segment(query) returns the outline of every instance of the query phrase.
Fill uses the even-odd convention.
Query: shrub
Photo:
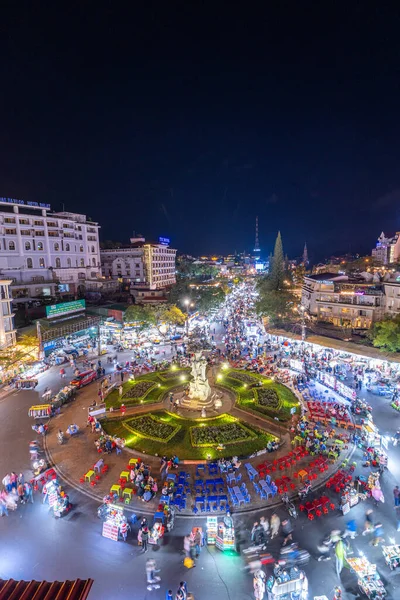
[[[281,402],[277,393],[274,389],[259,388],[259,389],[253,391],[255,395],[257,402],[261,405],[277,411],[281,409]]]
[[[131,386],[123,396],[123,398],[140,398],[144,396],[152,387],[154,387],[155,383],[151,381],[139,381]]]
[[[227,445],[245,441],[256,437],[256,434],[239,423],[228,424],[215,426],[193,427],[190,429],[192,446],[209,446],[215,444],[222,444]]]
[[[186,375],[187,373],[186,371],[182,370],[178,371],[165,371],[160,373],[160,377],[164,380],[177,379],[182,375]]]
[[[244,383],[253,384],[257,384],[259,380],[255,377],[249,374],[245,373],[241,373],[233,371],[232,370],[229,374],[230,377],[234,379],[238,380]]]
[[[166,443],[171,440],[180,429],[180,425],[172,425],[161,421],[152,415],[145,415],[140,417],[132,418],[124,423],[124,427],[133,432],[158,442]]]

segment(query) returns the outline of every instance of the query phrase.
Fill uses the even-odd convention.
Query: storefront
[[[232,519],[228,513],[223,520],[218,523],[217,533],[215,541],[215,544],[218,549],[222,551],[230,550],[235,551],[235,532]]]

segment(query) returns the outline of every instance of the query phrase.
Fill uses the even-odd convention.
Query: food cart
[[[341,498],[340,508],[342,511],[343,515],[347,514],[351,508],[358,504],[360,497],[358,491],[352,486],[347,486],[343,491]]]
[[[210,545],[214,545],[216,544],[216,540],[218,529],[218,518],[215,516],[208,516],[207,519],[206,532],[207,530],[207,544]]]
[[[218,549],[222,551],[231,550],[235,550],[235,533],[232,519],[229,513],[223,518],[223,521],[218,522],[217,533],[215,540],[215,544]]]
[[[28,412],[29,417],[32,417],[36,419],[41,419],[48,418],[52,416],[52,408],[50,404],[45,404],[41,405],[37,405],[31,406]]]
[[[281,576],[276,577],[272,575],[268,578],[266,587],[268,600],[291,600],[295,598],[299,600],[308,600],[308,580],[304,572],[295,567],[284,571]]]
[[[358,580],[358,584],[360,591],[372,600],[377,599],[377,600],[386,597],[386,591],[378,573],[376,568],[376,564],[373,564],[368,561],[365,556],[360,557],[350,557],[346,559],[351,569],[356,573]]]
[[[118,542],[118,536],[121,524],[127,521],[126,517],[124,516],[124,512],[123,507],[113,504],[108,504],[104,505],[104,512],[105,510],[102,532],[102,536]]]
[[[382,550],[385,561],[388,566],[392,570],[400,565],[400,545],[392,545],[388,546],[382,546]]]

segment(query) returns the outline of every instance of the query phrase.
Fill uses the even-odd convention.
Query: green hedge
[[[140,416],[130,419],[124,422],[124,427],[133,433],[143,436],[157,442],[168,443],[175,435],[179,431],[180,427],[179,425],[173,425],[161,421],[152,415],[148,414],[149,415]]]
[[[247,441],[256,437],[255,433],[244,426],[240,422],[221,425],[198,427],[190,427],[191,442],[194,447],[202,447],[221,444],[226,445],[230,445]]]

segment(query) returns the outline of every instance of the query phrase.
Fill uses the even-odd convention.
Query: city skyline
[[[2,98],[2,140],[0,176],[2,195],[51,204],[55,211],[67,205],[71,212],[86,213],[102,224],[101,239],[128,239],[133,229],[145,230],[150,238],[168,236],[179,250],[197,255],[209,251],[224,254],[234,248],[253,249],[255,220],[258,215],[260,246],[268,254],[280,229],[288,256],[298,256],[306,238],[311,259],[314,263],[332,254],[348,252],[367,253],[382,229],[392,235],[398,228],[400,187],[398,145],[397,27],[398,15],[383,6],[377,15],[350,5],[347,9],[319,7],[261,8],[255,13],[224,13],[217,7],[179,11],[177,7],[136,8],[128,12],[98,6],[92,23],[84,6],[77,15],[60,9],[20,11],[9,5],[3,15],[1,76],[6,93]]]

